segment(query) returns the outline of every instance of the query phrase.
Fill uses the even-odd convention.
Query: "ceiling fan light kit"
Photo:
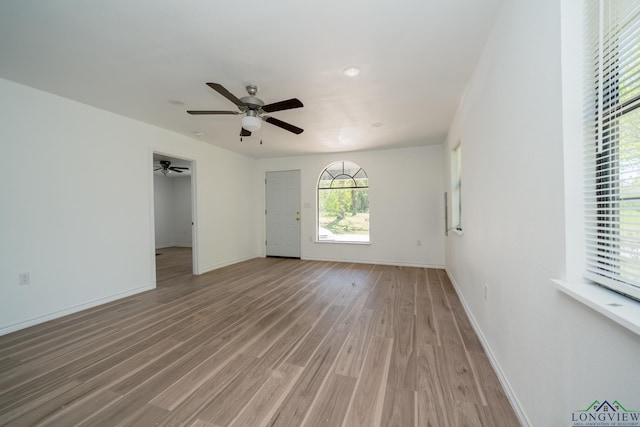
[[[256,112],[253,110],[249,110],[246,116],[242,118],[242,127],[249,132],[253,132],[259,130],[261,126],[261,120],[257,116]]]
[[[262,116],[263,113],[269,113],[303,107],[302,102],[296,98],[286,100],[265,105],[263,101],[255,96],[258,91],[257,86],[253,85],[246,86],[248,96],[238,98],[220,84],[216,83],[208,82],[207,86],[219,93],[237,106],[239,111],[193,110],[188,110],[187,113],[193,115],[231,115],[246,114],[242,119],[242,125],[240,133],[241,141],[243,136],[251,136],[251,133],[260,129],[262,120],[266,122],[295,134],[301,134],[304,130],[281,120],[268,116]]]

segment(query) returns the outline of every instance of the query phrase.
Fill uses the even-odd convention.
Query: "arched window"
[[[369,215],[368,178],[365,170],[353,162],[345,161],[340,161],[330,164],[321,174],[318,183],[318,241],[353,242],[369,242]]]

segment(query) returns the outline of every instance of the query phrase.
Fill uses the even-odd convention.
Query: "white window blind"
[[[586,277],[600,284],[640,300],[640,0],[587,0],[587,18],[585,104],[585,143],[584,148]]]

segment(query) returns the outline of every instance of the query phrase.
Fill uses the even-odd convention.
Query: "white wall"
[[[167,177],[154,173],[154,201],[155,235],[155,248],[161,248],[175,246],[192,247],[191,184],[191,176],[177,177]]]
[[[444,263],[444,218],[442,152],[441,145],[412,148],[307,156],[258,160],[257,165],[256,187],[262,189],[257,194],[258,206],[265,207],[264,180],[266,171],[301,170],[302,229],[302,240],[301,253],[303,259],[330,260],[401,265],[442,267]],[[330,164],[342,160],[354,161],[367,172],[369,180],[370,222],[370,245],[357,245],[316,242],[317,184],[320,173]],[[265,227],[264,208],[255,221],[260,227],[257,240],[264,254]],[[421,239],[421,246],[416,245]]]
[[[155,284],[154,253],[152,162],[153,151],[193,160],[198,206],[196,215],[199,232],[197,265],[201,272],[260,255],[255,239],[255,182],[250,178],[256,161],[196,140],[5,80],[0,80],[0,143],[2,148],[4,179],[0,180],[0,334],[4,333],[103,302],[151,288]],[[31,285],[18,286],[19,273],[30,272]],[[234,186],[216,185],[227,180],[229,176],[234,176]],[[113,158],[118,160],[117,172],[113,170]]]
[[[158,248],[173,246],[173,228],[174,220],[173,197],[173,183],[171,178],[158,175],[154,175],[154,215],[155,237],[155,247]]]
[[[533,426],[565,426],[570,424],[572,411],[586,408],[594,400],[618,400],[632,409],[640,408],[640,369],[638,365],[640,338],[555,289],[551,279],[565,277],[565,209],[563,147],[563,113],[561,55],[561,2],[553,0],[536,1],[514,0],[505,3],[450,130],[443,160],[447,184],[449,180],[450,152],[460,140],[463,147],[463,236],[451,233],[446,240],[446,267],[521,410]],[[484,299],[484,284],[488,285],[488,297]],[[572,74],[571,79],[581,79],[580,74]]]
[[[192,206],[191,201],[191,180],[190,176],[182,176],[172,178],[173,182],[173,211],[174,217],[172,226],[173,236],[173,246],[177,246],[188,247],[192,246],[192,223],[191,210]]]

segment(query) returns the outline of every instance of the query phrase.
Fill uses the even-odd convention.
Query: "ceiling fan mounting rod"
[[[241,98],[240,99],[246,106],[249,111],[253,110],[260,111],[265,104],[263,101],[255,96],[258,91],[257,85],[246,85],[246,89],[249,95]]]

